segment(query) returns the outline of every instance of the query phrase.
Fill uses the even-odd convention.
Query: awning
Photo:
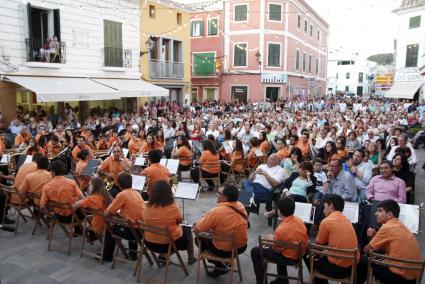
[[[121,97],[169,97],[169,90],[152,84],[142,80],[138,79],[133,80],[129,79],[91,79],[94,81],[101,84],[117,90]]]
[[[72,78],[50,77],[40,77],[18,76],[6,76],[7,79],[32,91],[37,95],[37,102],[55,102],[78,101],[109,100],[117,100],[121,98],[118,91],[85,78]]]
[[[395,83],[391,89],[385,94],[385,97],[389,98],[404,99],[413,99],[413,98],[415,94],[421,86],[422,86],[423,82],[398,82],[400,83]]]

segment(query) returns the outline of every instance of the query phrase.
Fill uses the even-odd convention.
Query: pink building
[[[245,101],[262,101],[267,98],[274,100],[281,97],[290,98],[299,97],[303,99],[310,97],[326,95],[326,75],[329,25],[303,0],[259,0],[255,1],[243,0],[224,0],[221,20],[219,26],[224,28],[217,33],[222,40],[223,57],[221,61],[221,72],[217,73],[221,84],[218,90],[220,99],[227,101],[238,99]],[[198,41],[192,40],[192,51],[199,52],[202,48],[211,49],[211,39],[199,37]],[[192,84],[196,88],[195,82],[193,77]],[[194,16],[200,17],[199,13]],[[216,44],[221,44],[217,40]]]

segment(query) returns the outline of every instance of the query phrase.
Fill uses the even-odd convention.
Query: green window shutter
[[[194,74],[197,75],[211,75],[215,73],[215,54],[213,53],[197,53],[193,55],[194,59]]]
[[[406,67],[417,67],[418,59],[418,44],[414,44],[416,45],[409,45],[407,46],[406,59]]]
[[[282,20],[282,16],[281,5],[273,4],[269,4],[269,20],[277,21],[281,21]]]
[[[191,23],[191,35],[193,38],[194,34],[194,26],[195,22],[193,20]]]
[[[409,28],[411,29],[420,27],[421,23],[421,16],[414,16],[416,17],[411,17],[409,20]]]
[[[245,48],[248,46],[245,44],[238,44],[234,46],[234,66],[246,66],[247,60],[246,56],[246,52]]]
[[[317,57],[316,60],[315,70],[316,76],[319,72],[319,60]]]
[[[299,50],[296,50],[296,70],[300,70],[300,54]]]
[[[208,22],[208,35],[218,35],[218,20],[216,19],[209,19]]]
[[[203,21],[199,21],[200,23],[200,36],[203,36],[204,34],[204,25]]]
[[[55,9],[54,11],[53,9],[54,15],[54,35],[56,35],[58,39],[59,43],[61,41],[61,37],[60,20],[60,11],[59,9]]]
[[[312,71],[312,57],[310,54],[309,56],[308,60],[309,58],[308,67],[308,72],[311,73]]]
[[[276,44],[269,44],[268,49],[268,66],[279,67],[280,65],[280,45]]]
[[[246,21],[247,19],[247,5],[237,5],[239,6],[234,6],[235,10],[235,21]]]
[[[302,64],[304,73],[306,70],[306,55],[307,54],[303,53],[303,63]]]
[[[106,20],[104,20],[104,44],[105,66],[114,67],[123,67],[123,61],[122,38],[122,23],[115,22]]]

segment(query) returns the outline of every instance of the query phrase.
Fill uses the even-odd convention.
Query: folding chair
[[[7,208],[13,208],[16,212],[16,218],[15,229],[14,234],[16,235],[18,231],[20,220],[21,217],[26,223],[26,218],[33,218],[33,212],[30,205],[27,200],[26,200],[24,195],[17,191],[12,187],[3,185],[1,185],[1,189],[2,189],[6,196],[5,204],[3,212],[3,217],[0,223],[4,225],[4,220],[6,216]],[[19,201],[16,203],[12,201],[12,197],[13,195],[17,196]],[[26,209],[30,212],[31,216],[27,216],[23,214],[23,210],[24,210]]]
[[[74,235],[74,228],[82,225],[80,220],[74,211],[70,204],[60,203],[53,201],[48,201],[46,205],[48,212],[50,220],[49,232],[48,237],[48,252],[51,249],[54,229],[56,225],[59,225],[68,240],[67,248],[64,252],[70,256],[72,248],[72,242]],[[55,210],[59,210],[62,209],[68,210],[72,213],[70,222],[68,223],[61,222],[56,215]],[[57,246],[55,247],[60,251],[64,251]]]
[[[32,208],[33,215],[33,219],[34,219],[36,223],[35,224],[31,235],[35,235],[36,230],[38,226],[43,227],[43,223],[47,229],[48,227],[49,229],[49,221],[47,220],[47,216],[43,213],[39,205],[40,200],[41,198],[41,194],[36,193],[32,192],[25,192],[25,197]]]
[[[150,257],[143,248],[144,247],[140,246],[143,235],[140,235],[137,229],[134,224],[127,220],[118,217],[106,218],[106,226],[110,233],[116,244],[111,269],[114,269],[117,262],[118,261],[129,263],[133,263],[133,261],[129,259],[128,253],[133,252],[137,253],[139,259],[139,255],[144,254],[147,258],[150,264],[152,265],[152,261]],[[114,232],[114,226],[118,226],[124,228],[130,231],[133,237],[135,242],[141,247],[135,251],[131,251],[130,248],[125,248],[123,242],[125,239]],[[137,261],[135,269],[133,276],[135,277],[138,266]],[[120,257],[119,254],[120,250],[123,256],[124,257]]]
[[[81,258],[85,255],[91,256],[99,260],[102,265],[103,263],[103,259],[105,239],[105,233],[106,227],[101,233],[94,231],[91,224],[94,216],[98,216],[103,218],[103,211],[101,210],[81,207],[80,210],[84,216],[83,223],[83,231],[81,247],[80,256]],[[102,244],[101,255],[98,254],[85,249],[86,239],[91,231]]]
[[[301,243],[297,242],[290,242],[278,241],[269,239],[259,236],[259,242],[260,254],[264,269],[263,284],[267,284],[267,276],[274,276],[279,278],[277,279],[292,279],[297,281],[297,284],[303,284],[303,275],[302,256],[303,256]],[[294,266],[299,271],[297,277],[286,275],[288,276],[277,275],[279,274],[268,273],[267,269],[269,263],[276,264],[276,263],[269,260],[264,257],[264,249],[267,245],[267,247],[272,247],[278,250],[283,249],[289,249],[297,251],[297,260],[293,261],[295,262]]]
[[[332,248],[327,246],[323,246],[315,244],[309,244],[310,270],[310,283],[314,283],[315,278],[320,278],[342,283],[348,284],[352,284],[356,283],[357,265],[357,259],[358,249],[340,249]],[[323,274],[317,271],[314,266],[315,262],[314,260],[316,256],[323,257],[331,257],[335,259],[350,260],[352,261],[351,272],[347,277],[339,279],[330,277]]]
[[[220,186],[220,172],[221,170],[218,172],[216,177],[203,177],[202,174],[202,170],[214,169],[218,167],[219,169],[221,168],[221,164],[219,160],[219,162],[211,162],[201,163],[199,167],[199,184],[202,191],[205,186],[203,186],[203,182],[206,183],[208,188],[209,188],[209,186],[207,182],[210,181],[214,183],[215,185],[216,190],[218,190]]]
[[[229,171],[221,171],[221,175],[225,175],[228,183],[233,182],[236,186],[245,176],[245,175],[242,170],[242,172],[238,172],[234,170],[234,167],[238,165],[241,165],[244,170],[244,159],[237,159],[236,161],[235,159],[234,166],[232,167],[230,167]]]
[[[137,224],[139,232],[143,233],[148,232],[159,236],[168,237],[168,251],[164,256],[166,260],[164,282],[160,283],[167,283],[169,269],[169,265],[172,264],[181,267],[186,276],[189,276],[188,271],[184,263],[177,247],[174,241],[168,228],[166,227],[160,227],[149,225],[143,222],[139,221],[138,220]],[[137,266],[137,281],[139,282],[142,278],[143,275],[142,270],[142,255],[139,255]],[[159,253],[152,250],[145,246],[145,240],[146,239],[142,238],[142,247],[148,251],[150,251],[154,258],[156,263],[158,264],[157,257],[156,259],[155,253]],[[174,253],[177,257],[179,263],[175,263],[171,261],[171,257]],[[153,279],[146,279],[153,282],[157,282],[157,280]]]
[[[183,171],[178,171],[178,180],[180,181],[191,182],[190,172],[192,168],[193,164],[193,158],[179,158],[179,160],[180,162],[185,161],[187,162],[188,161],[191,163],[190,166],[189,170]]]
[[[247,178],[254,172],[261,163],[261,157],[256,156],[255,158],[254,156],[255,164],[251,166],[250,167],[248,160],[248,158],[244,158],[244,162],[245,176]]]
[[[374,278],[373,273],[373,265],[377,265],[390,268],[391,267],[400,269],[416,271],[419,273],[419,277],[416,280],[416,284],[420,284],[422,279],[425,266],[425,261],[423,260],[420,261],[414,260],[403,259],[390,257],[385,255],[379,254],[372,252],[369,253],[368,271],[367,284],[377,284],[380,282]]]
[[[196,283],[200,284],[200,262],[202,261],[205,271],[208,272],[208,268],[212,268],[216,269],[230,272],[230,283],[234,283],[234,279],[233,272],[238,272],[240,281],[242,281],[242,276],[240,262],[238,253],[238,249],[233,234],[220,234],[206,233],[200,233],[195,235],[197,242],[198,246],[197,271],[197,281]],[[216,256],[207,250],[202,250],[202,246],[201,239],[230,242],[232,246],[231,257],[222,257]],[[211,261],[209,260],[223,262],[226,266],[226,268],[220,268],[207,265],[206,261]],[[237,265],[237,269],[234,269],[235,260]]]

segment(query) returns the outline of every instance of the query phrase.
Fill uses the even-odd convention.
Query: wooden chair
[[[35,224],[31,235],[35,235],[36,230],[38,226],[43,227],[43,223],[47,229],[48,227],[49,229],[49,222],[46,215],[43,213],[39,205],[38,205],[41,198],[41,194],[36,193],[32,192],[25,192],[25,197],[32,208],[33,216],[34,221],[35,219]]]
[[[352,284],[356,283],[357,265],[357,261],[358,249],[338,249],[320,245],[309,243],[310,268],[310,283],[314,283],[315,278],[320,278],[338,282],[348,284]],[[344,260],[348,260],[352,261],[351,271],[350,275],[344,278],[338,279],[327,276],[317,271],[314,266],[315,262],[314,260],[316,256],[323,257],[330,257],[336,259]]]
[[[422,279],[425,266],[425,261],[423,260],[419,261],[415,260],[402,259],[398,258],[394,258],[384,255],[372,252],[369,253],[368,272],[367,283],[370,284],[380,283],[378,280],[374,279],[373,272],[373,265],[377,265],[390,268],[390,267],[408,270],[417,271],[419,276],[416,280],[416,284],[420,284]]]
[[[251,166],[250,165],[248,161],[248,158],[244,158],[244,162],[245,176],[247,178],[254,172],[261,163],[262,159],[262,155],[261,157],[256,156],[254,157],[255,163],[255,164]]]
[[[20,221],[21,217],[26,223],[27,219],[25,218],[33,218],[34,214],[32,210],[30,205],[24,195],[17,191],[12,187],[3,185],[1,185],[1,189],[2,189],[6,196],[5,204],[3,212],[3,217],[0,223],[4,225],[4,220],[6,216],[7,208],[13,208],[16,212],[16,220],[14,234],[16,235],[18,231]],[[31,216],[27,216],[23,214],[23,210],[24,210],[26,209],[30,212]],[[19,201],[17,203],[13,202],[12,203],[13,195],[17,196]]]
[[[138,228],[140,233],[148,232],[159,236],[168,237],[168,251],[164,256],[166,260],[164,282],[160,283],[167,283],[169,269],[169,265],[172,264],[181,267],[186,276],[189,276],[188,271],[185,265],[174,241],[168,228],[166,227],[160,227],[149,225],[143,222],[139,221],[137,222]],[[142,278],[143,275],[142,270],[142,255],[139,255],[136,268],[137,268],[137,281],[139,282]],[[152,250],[145,246],[145,240],[146,239],[142,238],[142,247],[151,252],[157,264],[158,264],[157,257],[156,259],[155,253],[159,253]],[[178,259],[178,263],[171,262],[171,257],[174,253]],[[153,279],[145,279],[153,282],[157,282],[157,280]]]
[[[303,262],[302,255],[303,257],[302,247],[301,243],[297,242],[290,242],[278,241],[269,239],[259,236],[259,246],[261,259],[263,264],[264,270],[263,284],[267,284],[267,276],[274,276],[279,278],[277,279],[292,279],[297,281],[297,284],[303,284],[303,271],[302,260]],[[294,266],[298,271],[298,277],[288,276],[290,275],[284,276],[276,274],[268,273],[267,269],[269,263],[276,264],[276,263],[269,260],[264,257],[264,249],[266,246],[271,247],[278,249],[290,249],[296,251],[298,256]]]
[[[80,253],[80,257],[83,257],[85,255],[91,256],[99,260],[102,265],[103,259],[105,239],[105,234],[106,226],[102,233],[96,232],[93,229],[91,223],[94,216],[101,216],[103,219],[103,211],[101,210],[81,207],[80,210],[84,215],[83,224],[83,231],[81,247]],[[89,232],[92,232],[101,243],[102,245],[101,254],[99,255],[95,252],[88,251],[85,247],[86,243]]]
[[[245,164],[244,159],[237,159],[236,161],[235,159],[234,165],[233,167],[230,167],[229,171],[221,171],[220,175],[225,175],[227,179],[228,184],[229,183],[233,182],[236,186],[241,180],[241,179],[245,177],[245,175],[242,170],[242,172],[238,172],[234,170],[234,166],[240,165],[241,165],[244,170],[244,168]]]
[[[202,170],[214,169],[218,167],[219,169],[221,168],[221,164],[219,160],[218,162],[211,162],[201,163],[199,167],[199,184],[202,191],[204,187],[203,184],[204,183],[209,184],[206,182],[210,181],[214,183],[215,185],[216,190],[218,190],[220,186],[220,175],[221,169],[218,173],[216,177],[203,177],[202,174]],[[209,188],[209,185],[206,186]]]
[[[49,232],[48,237],[48,251],[50,251],[52,244],[53,234],[55,226],[57,225],[61,228],[65,235],[67,239],[67,246],[66,250],[61,250],[63,249],[57,246],[55,247],[60,251],[64,251],[69,256],[71,255],[72,247],[72,241],[74,237],[74,231],[75,227],[82,225],[81,221],[76,214],[73,209],[69,204],[55,202],[51,200],[47,202],[46,206],[50,220]],[[70,222],[68,223],[61,222],[56,215],[55,210],[64,210],[70,210],[72,213]]]
[[[186,171],[178,171],[177,176],[178,174],[178,180],[181,181],[187,182],[191,182],[191,179],[190,172],[192,168],[193,164],[193,158],[179,158],[179,161],[188,161],[192,164],[190,164],[190,169]]]
[[[233,272],[238,272],[240,281],[243,281],[242,276],[240,262],[238,253],[238,249],[233,234],[222,235],[209,233],[201,233],[195,235],[198,246],[197,268],[197,281],[196,283],[200,284],[200,262],[202,261],[204,267],[206,272],[208,272],[208,268],[213,268],[225,271],[229,271],[230,283],[234,283],[234,279]],[[201,239],[223,241],[231,243],[232,247],[231,256],[226,258],[216,256],[207,250],[202,250],[202,246]],[[206,261],[211,261],[209,260],[222,262],[228,267],[224,268],[219,268],[207,265]],[[234,268],[235,261],[237,265],[237,269]]]

